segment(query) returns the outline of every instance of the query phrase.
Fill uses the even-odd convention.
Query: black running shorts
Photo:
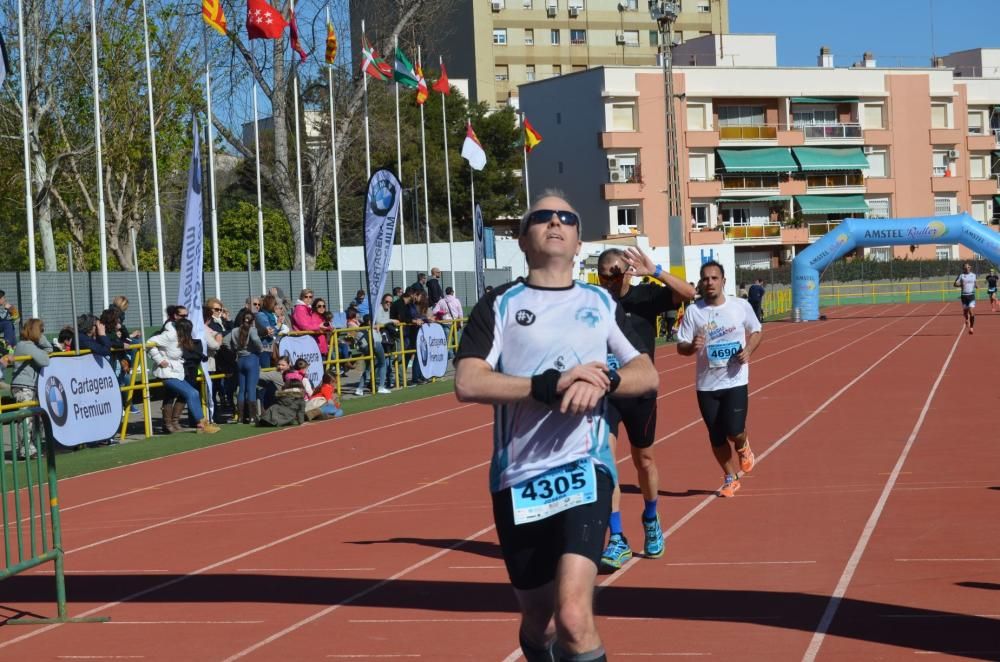
[[[638,398],[618,399],[608,398],[607,420],[611,434],[618,435],[619,423],[623,423],[632,446],[640,449],[652,446],[655,440],[655,434],[657,415],[657,400],[655,395]]]
[[[596,475],[598,489],[596,502],[574,507],[539,521],[518,525],[514,525],[511,492],[509,488],[492,494],[494,518],[503,556],[511,583],[517,590],[530,590],[541,587],[555,579],[558,563],[563,554],[573,553],[589,558],[597,568],[603,551],[606,530],[610,513],[613,482],[609,474],[598,467]]]
[[[710,442],[715,448],[727,444],[727,438],[737,436],[745,431],[748,408],[748,386],[741,386],[713,391],[696,391],[700,411],[709,433]]]
[[[964,308],[973,307],[976,299],[975,294],[963,294],[959,297]]]

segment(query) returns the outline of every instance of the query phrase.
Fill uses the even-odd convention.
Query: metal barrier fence
[[[831,285],[820,285],[820,306],[862,304],[928,302],[946,301],[958,298],[958,289],[953,286],[953,279],[934,281],[891,282]],[[977,298],[985,298],[985,288],[979,288],[977,292]]]
[[[22,617],[5,620],[6,624],[39,624],[69,622],[105,622],[107,617],[72,618],[68,616],[56,467],[55,444],[50,441],[45,413],[36,406],[0,415],[0,436],[3,440],[2,465],[0,469],[0,492],[2,499],[4,565],[0,572],[0,581],[53,562],[56,602],[56,618]]]

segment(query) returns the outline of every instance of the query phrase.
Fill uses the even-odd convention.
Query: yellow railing
[[[781,224],[769,224],[767,225],[746,225],[724,226],[723,228],[726,239],[738,241],[769,239],[781,237]]]
[[[874,283],[859,283],[820,286],[820,306],[859,304],[897,303],[948,301],[958,297],[958,289],[954,287],[953,280]],[[985,297],[985,288],[976,291],[978,296]]]

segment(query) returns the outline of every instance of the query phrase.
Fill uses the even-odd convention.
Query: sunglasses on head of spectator
[[[221,312],[224,310],[220,307],[214,307],[210,309],[214,312]]]
[[[563,210],[537,209],[531,212],[528,216],[526,222],[526,227],[530,227],[537,224],[545,224],[549,223],[553,215],[556,215],[562,225],[578,226],[579,222],[579,216],[574,212]]]

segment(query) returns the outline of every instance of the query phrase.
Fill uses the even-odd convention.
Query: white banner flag
[[[388,169],[380,169],[373,173],[369,181],[367,192],[367,202],[364,212],[364,239],[367,285],[367,294],[369,298],[369,310],[375,311],[375,303],[381,299],[392,254],[394,237],[402,196],[401,186],[395,175]]]
[[[475,270],[477,294],[477,298],[483,298],[485,291],[485,255],[484,226],[481,206],[477,203],[475,206],[474,221],[474,238]]]
[[[53,357],[49,364],[39,371],[36,385],[40,407],[48,412],[54,439],[66,447],[110,439],[116,435],[121,424],[123,412],[121,393],[117,379],[109,359],[94,354],[69,357]]]
[[[442,377],[446,372],[448,359],[447,336],[443,325],[431,323],[422,325],[418,331],[416,343],[417,357],[422,375],[426,378],[435,377]]]
[[[303,336],[289,336],[281,338],[279,345],[280,354],[288,356],[290,362],[293,366],[298,358],[302,358],[308,363],[307,376],[314,390],[320,386],[324,372],[323,357],[320,352],[316,339],[312,336],[305,335]]]

